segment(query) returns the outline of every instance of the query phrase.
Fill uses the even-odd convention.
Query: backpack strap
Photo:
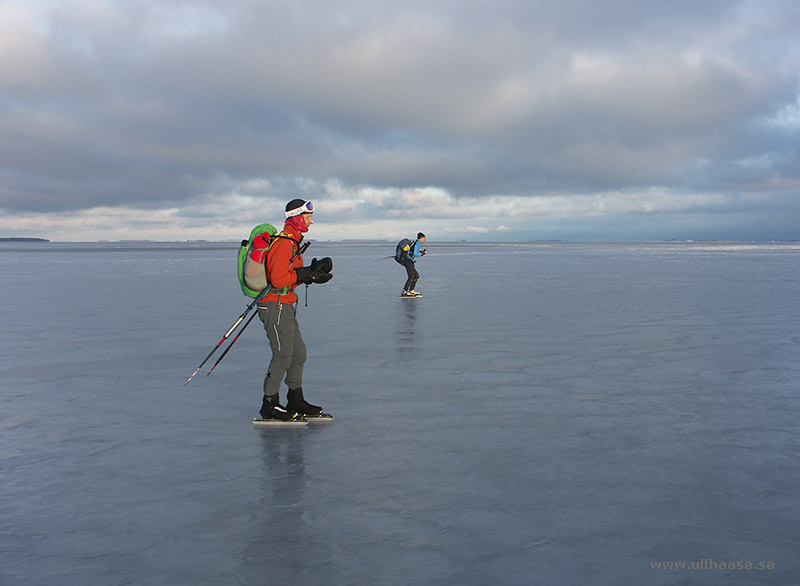
[[[411,243],[408,248],[408,256],[414,263],[414,258],[415,258],[412,254],[414,250],[415,245],[417,244],[418,240],[414,239]]]
[[[282,238],[290,240],[293,244],[293,253],[296,254],[299,249],[300,242],[286,233],[285,231],[281,231],[281,232],[273,236],[273,244],[276,238]],[[272,242],[270,245],[271,246]]]
[[[268,255],[273,245],[277,240],[278,238],[282,238],[292,241],[293,255],[296,255],[299,249],[299,241],[289,236],[284,230],[272,237],[265,253],[264,264],[266,269]],[[275,288],[270,285],[266,294],[271,294],[286,295],[290,291],[290,287],[279,288]]]

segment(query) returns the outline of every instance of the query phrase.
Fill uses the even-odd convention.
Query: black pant
[[[409,291],[413,290],[419,278],[419,274],[416,269],[414,261],[408,258],[405,258],[402,263],[406,270],[408,278],[404,286],[404,291]]]

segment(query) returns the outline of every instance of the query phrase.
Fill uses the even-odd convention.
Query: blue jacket
[[[408,252],[408,256],[414,263],[416,258],[422,256],[422,244],[419,240],[415,240],[413,245]]]

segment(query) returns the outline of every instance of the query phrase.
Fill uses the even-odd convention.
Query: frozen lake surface
[[[440,244],[428,241],[429,255],[419,261],[421,299],[398,299],[406,274],[392,259],[393,243],[314,243],[306,256],[333,257],[334,280],[300,291],[299,320],[309,351],[304,383],[307,398],[336,415],[335,422],[298,429],[253,429],[268,354],[263,328],[257,319],[210,377],[207,365],[187,387],[182,384],[247,305],[235,279],[236,243],[0,244],[0,291],[3,303],[0,379],[0,584],[194,585],[249,584],[346,585],[552,585],[797,584],[800,573],[800,244],[694,243],[610,244]]]

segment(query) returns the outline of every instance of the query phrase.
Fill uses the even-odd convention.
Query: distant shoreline
[[[0,242],[49,242],[51,241],[46,239],[40,238],[18,237],[4,237],[0,238]]]

